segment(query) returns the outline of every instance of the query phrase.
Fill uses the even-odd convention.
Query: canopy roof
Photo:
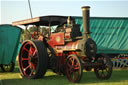
[[[67,23],[67,20],[68,16],[54,16],[50,15],[52,16],[43,16],[30,19],[23,20],[14,22],[13,21],[12,25],[36,25],[47,26],[51,25],[49,26],[59,25]]]
[[[51,26],[65,24],[67,23],[68,16],[63,16],[53,15],[49,15],[47,16],[43,16],[30,19],[23,20],[19,21],[12,22],[12,25],[16,26],[17,25],[36,25],[45,26],[49,26],[50,25]],[[128,19],[125,17],[91,17],[93,20],[93,18],[96,19],[101,19],[99,18],[104,19]],[[73,23],[75,21],[76,23],[76,19],[82,20],[82,17],[78,16],[73,16],[69,19],[73,20]],[[80,24],[82,24],[81,22]]]

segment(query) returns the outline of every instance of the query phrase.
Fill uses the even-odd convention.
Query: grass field
[[[101,80],[97,79],[94,73],[95,72],[85,72],[84,71],[83,76],[80,83],[75,83],[77,84],[71,83],[67,80],[65,76],[63,76],[57,75],[50,71],[48,71],[43,79],[35,79],[37,80],[31,79],[22,79],[21,80],[19,71],[18,66],[16,66],[14,72],[11,73],[7,72],[9,73],[5,73],[1,72],[1,69],[0,72],[0,84],[3,85],[128,85],[128,70],[114,70],[112,76],[109,80]]]

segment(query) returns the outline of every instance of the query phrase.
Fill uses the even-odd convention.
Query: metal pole
[[[33,18],[32,13],[31,7],[30,0],[28,0],[29,7],[31,18]]]

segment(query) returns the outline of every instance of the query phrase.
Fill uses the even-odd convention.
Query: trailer
[[[22,29],[16,26],[12,26],[12,25],[7,24],[5,25],[0,25],[0,66],[2,70],[2,71],[7,72],[12,72],[14,69],[16,58],[16,57],[18,53],[18,48],[20,39],[21,31]]]

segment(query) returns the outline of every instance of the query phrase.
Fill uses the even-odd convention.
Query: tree
[[[37,27],[35,26],[31,26],[33,27],[29,27],[28,31],[29,29],[29,32],[33,32],[37,31]]]

